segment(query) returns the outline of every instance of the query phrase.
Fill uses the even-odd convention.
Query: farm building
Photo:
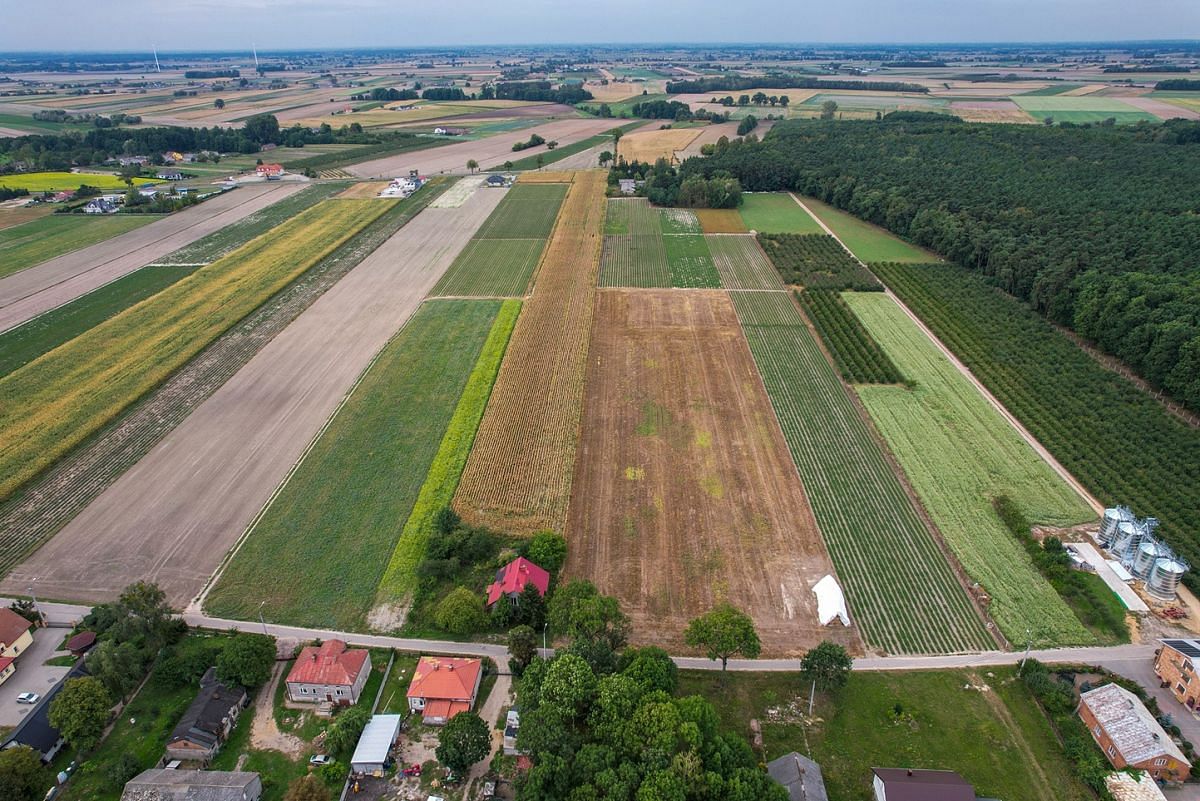
[[[262,786],[259,774],[252,772],[235,772],[168,769],[150,769],[143,772],[127,782],[120,801],[258,801],[262,794]]]
[[[71,637],[66,643],[65,648],[74,656],[78,658],[84,654],[95,645],[97,638],[95,633],[90,631],[83,631]]]
[[[184,160],[184,154],[176,151],[167,151],[162,154],[163,161],[167,164],[173,164]]]
[[[256,176],[263,177],[270,179],[280,177],[284,172],[283,166],[279,164],[268,164],[264,163],[256,166]]]
[[[768,763],[767,768],[768,774],[788,792],[789,801],[828,801],[828,797],[819,765],[806,757],[795,752],[790,752]]]
[[[364,729],[351,759],[351,771],[380,776],[390,761],[391,751],[399,732],[402,716],[389,714],[390,715],[374,715]]]
[[[955,772],[939,770],[873,768],[874,801],[976,801],[976,796],[972,785]]]
[[[473,708],[482,678],[482,662],[478,659],[439,657],[421,657],[407,693],[410,711],[422,713],[424,724],[442,725],[455,715]]]
[[[156,177],[161,180],[165,180],[176,181],[183,180],[183,174],[178,171],[172,170],[161,170],[156,173]]]
[[[497,571],[495,581],[487,587],[487,606],[491,607],[504,596],[511,602],[516,603],[527,585],[532,584],[537,588],[539,595],[544,597],[549,587],[549,572],[521,556]]]
[[[1144,770],[1156,779],[1171,782],[1183,782],[1189,775],[1191,766],[1180,749],[1136,695],[1115,684],[1109,684],[1082,694],[1078,714],[1112,765],[1119,770],[1129,767]]]
[[[1124,772],[1115,772],[1105,777],[1105,784],[1114,801],[1167,801],[1166,797],[1155,780],[1145,773],[1141,773],[1136,777]]]
[[[167,742],[166,753],[168,758],[207,764],[213,758],[232,730],[243,708],[250,700],[246,690],[239,686],[229,687],[217,680],[215,668],[210,667],[201,678],[200,691],[176,726]]]
[[[1196,681],[1196,665],[1200,658],[1200,640],[1192,639],[1171,639],[1162,641],[1154,662],[1154,670],[1156,675],[1165,686],[1169,686],[1176,699],[1192,711],[1200,705],[1200,681]]]
[[[368,650],[362,649],[348,649],[344,641],[333,639],[325,642],[320,646],[307,646],[301,651],[286,679],[288,696],[294,702],[323,702],[347,705],[356,703],[370,673],[370,662]]]

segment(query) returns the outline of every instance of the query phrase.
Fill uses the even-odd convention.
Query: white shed
[[[356,772],[381,776],[389,759],[391,749],[397,738],[402,720],[402,715],[374,715],[364,729],[351,760],[351,769]]]

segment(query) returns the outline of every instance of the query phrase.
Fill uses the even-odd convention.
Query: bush
[[[450,633],[462,635],[473,633],[483,628],[486,624],[482,598],[467,587],[459,586],[451,592],[438,603],[434,615],[436,623]]]
[[[252,690],[263,685],[270,679],[276,658],[276,643],[273,637],[248,633],[238,633],[228,642],[217,658],[216,663],[218,677],[223,683],[240,685]]]
[[[526,548],[526,558],[553,574],[558,572],[566,558],[567,550],[567,544],[565,538],[552,531],[542,531],[535,534],[530,540]]]

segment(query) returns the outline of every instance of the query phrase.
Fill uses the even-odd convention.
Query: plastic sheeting
[[[818,605],[818,615],[821,625],[828,625],[838,618],[845,627],[850,625],[848,610],[843,592],[833,575],[826,575],[811,589],[817,597]]]

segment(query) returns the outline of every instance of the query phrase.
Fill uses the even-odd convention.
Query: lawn
[[[883,229],[866,222],[848,213],[811,198],[804,198],[804,202],[813,213],[830,228],[833,232],[858,259],[866,263],[877,262],[926,263],[938,261],[937,257],[896,237]]]
[[[161,218],[157,215],[49,215],[36,220],[0,230],[0,278],[9,275],[63,254],[89,246],[137,228]]]
[[[0,176],[0,187],[23,189],[35,192],[75,190],[82,185],[88,185],[105,191],[112,190],[124,191],[128,188],[124,179],[116,175],[104,173],[86,173],[52,172],[20,173]],[[136,178],[132,181],[137,185],[157,183],[153,179]]]
[[[765,233],[820,234],[824,232],[814,219],[787,193],[748,193],[743,195],[742,202],[739,212],[747,229]]]
[[[351,630],[363,628],[385,569],[423,484],[501,304],[493,301],[440,301],[424,304],[386,348],[249,535],[208,598],[205,608],[215,615],[237,618],[254,614],[263,600],[265,617],[278,622]],[[293,580],[281,583],[274,578],[288,574]]]
[[[879,293],[843,293],[845,301],[912,386],[857,386],[857,392],[941,533],[970,576],[981,584],[993,599],[989,611],[1011,643],[1024,643],[1029,630],[1036,646],[1090,644],[1094,639],[1035,567],[1020,544],[995,513],[991,501],[998,496],[1008,496],[1031,522],[1062,527],[1095,519],[1093,512],[957,369],[891,298]]]
[[[196,267],[155,267],[142,268],[33,319],[18,327],[0,334],[0,378],[8,374],[120,312],[155,294],[194,272]]]
[[[328,200],[310,209],[281,226],[135,306],[127,309],[0,380],[0,497],[5,497],[110,421],[254,309],[391,208],[391,204],[374,200]]]
[[[809,684],[796,674],[729,674],[682,672],[678,695],[701,694],[716,706],[724,728],[749,739],[749,720],[761,720],[765,761],[794,750],[810,756],[821,766],[829,796],[840,801],[870,801],[872,767],[908,767],[957,771],[973,784],[978,796],[1027,801],[1086,801],[1095,796],[1076,779],[1055,734],[1026,688],[1015,679],[1013,668],[993,668],[986,671],[862,672],[852,673],[848,684],[833,697],[818,696],[814,719],[806,723]]]

